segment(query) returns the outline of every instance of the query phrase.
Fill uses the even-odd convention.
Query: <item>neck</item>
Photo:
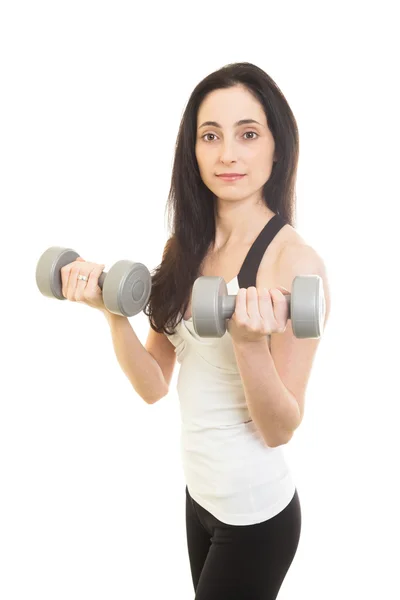
[[[217,251],[231,247],[240,244],[250,244],[254,242],[255,237],[275,214],[274,212],[264,205],[257,204],[249,208],[248,204],[231,203],[227,203],[222,206],[218,206],[215,216],[215,224],[216,232],[215,237],[214,250]]]

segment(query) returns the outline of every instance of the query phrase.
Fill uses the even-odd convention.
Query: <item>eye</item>
[[[247,131],[249,132],[245,132],[244,135],[251,133],[252,134],[256,135],[258,138],[258,134],[256,132],[252,131]],[[257,139],[253,137],[254,138],[249,138],[252,139]]]
[[[253,134],[258,137],[258,135],[256,132],[252,131],[248,131],[243,134],[244,136],[248,134]],[[203,135],[201,139],[203,139],[207,136],[215,136],[215,134],[211,133],[207,133]],[[254,139],[257,139],[254,137],[250,138],[245,138],[250,140]],[[211,141],[206,139],[205,141],[207,142]]]
[[[211,135],[211,136],[216,134],[208,133],[204,135],[203,134],[202,139],[203,139],[207,136]],[[205,140],[206,142],[210,140]]]

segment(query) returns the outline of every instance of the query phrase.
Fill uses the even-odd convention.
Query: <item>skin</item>
[[[276,158],[275,153],[275,142],[271,132],[262,106],[247,89],[241,86],[236,86],[231,88],[215,90],[206,97],[199,108],[197,119],[197,134],[195,152],[201,177],[206,186],[216,195],[216,249],[222,249],[240,243],[251,241],[259,225],[260,218],[271,217],[275,214],[262,203],[262,187],[269,178]],[[216,173],[226,172],[246,173],[245,177],[235,182],[226,182],[216,177]],[[261,124],[234,125],[239,119],[255,119]],[[210,120],[218,122],[222,127],[209,126],[201,127],[204,122]]]
[[[213,252],[228,251],[236,246],[251,242],[259,230],[260,221],[273,217],[274,213],[262,201],[262,188],[270,176],[276,156],[274,138],[268,126],[267,120],[262,104],[244,87],[239,85],[231,88],[214,90],[206,97],[200,106],[197,117],[197,131],[195,151],[201,177],[204,183],[216,195],[215,206],[216,235]],[[250,287],[238,291],[235,312],[226,324],[234,341],[239,342],[259,341],[267,334],[284,331],[288,317],[288,310],[284,295],[290,292],[284,288],[280,287],[269,290]],[[222,180],[215,175],[227,172],[246,174],[242,179],[230,183]],[[255,119],[258,123],[235,125],[240,119]],[[216,121],[221,126],[210,125],[202,126],[205,121]]]

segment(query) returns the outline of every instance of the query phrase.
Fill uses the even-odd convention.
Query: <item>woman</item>
[[[325,264],[294,228],[295,182],[299,150],[297,126],[293,114],[278,87],[264,71],[248,62],[225,66],[196,85],[187,105],[178,134],[169,203],[173,218],[172,233],[164,250],[162,262],[152,277],[151,295],[144,311],[150,318],[150,330],[144,350],[127,318],[107,311],[98,282],[105,265],[86,261],[81,257],[61,269],[63,296],[72,301],[82,302],[103,312],[109,322],[117,359],[138,394],[150,405],[167,395],[176,359],[181,365],[177,384],[182,418],[182,455],[186,484],[186,522],[188,550],[196,600],[275,600],[297,550],[301,528],[301,510],[297,491],[283,454],[283,446],[289,442],[304,416],[305,392],[319,340],[294,338],[284,294],[290,293],[292,282],[297,275],[318,274],[323,280],[326,310],[325,326],[331,306]],[[222,338],[200,338],[193,327],[190,302],[193,283],[201,275],[224,277],[229,295],[236,295],[235,309]]]
[[[295,185],[299,152],[298,131],[293,113],[279,88],[265,72],[251,63],[235,63],[210,74],[195,87],[184,112],[177,139],[169,201],[174,223],[160,265],[153,274],[151,295],[146,311],[153,331],[168,336],[180,365],[178,389],[182,419],[182,455],[186,483],[186,522],[188,550],[196,600],[250,599],[275,599],[297,550],[301,529],[301,512],[298,494],[283,455],[283,448],[303,419],[305,391],[319,340],[294,338],[285,298],[296,275],[317,274],[323,279],[327,320],[330,302],[325,266],[319,255],[294,229]],[[201,275],[222,276],[227,283],[228,294],[237,294],[235,311],[222,338],[200,338],[192,324],[190,299],[193,283]],[[240,178],[221,178],[221,174],[240,174]],[[167,381],[173,373],[170,365]]]

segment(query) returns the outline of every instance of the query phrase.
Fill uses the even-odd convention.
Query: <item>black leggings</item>
[[[190,495],[186,485],[186,523],[187,541],[192,579],[196,594],[194,600],[275,600],[280,588],[297,550],[301,529],[301,509],[297,491],[286,508],[271,519],[251,525],[232,525],[223,523],[196,502]]]

